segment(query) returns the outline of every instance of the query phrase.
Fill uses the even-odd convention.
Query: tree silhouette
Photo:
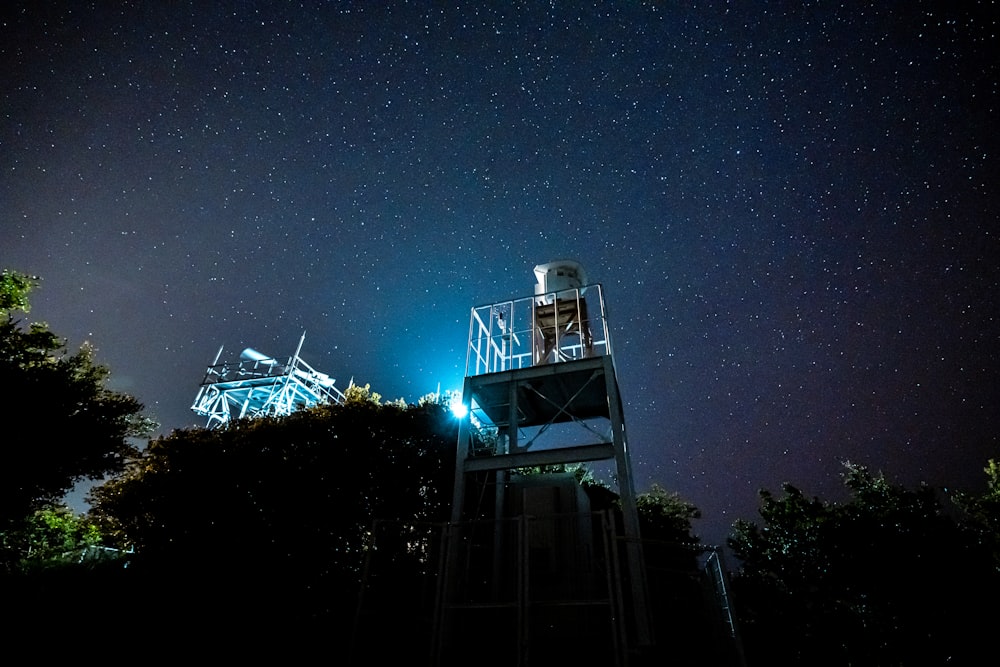
[[[0,273],[0,308],[6,316],[0,323],[0,382],[6,389],[4,404],[5,416],[3,441],[0,447],[0,467],[6,478],[0,489],[0,533],[19,530],[34,511],[55,503],[80,479],[96,479],[121,470],[126,462],[136,451],[130,438],[145,435],[153,425],[141,415],[143,407],[134,397],[106,389],[109,370],[95,363],[92,350],[86,344],[78,352],[70,353],[65,343],[40,322],[25,326],[14,315],[15,310],[28,311],[28,294],[37,282],[26,275],[6,270]],[[0,569],[10,569],[21,556],[15,548],[0,548]]]
[[[997,583],[987,556],[944,510],[933,488],[904,489],[860,466],[848,464],[843,478],[852,500],[839,504],[806,497],[799,489],[786,484],[782,498],[761,491],[761,525],[746,521],[737,522],[729,543],[742,564],[734,583],[748,656],[768,665],[847,665],[964,664],[985,647],[987,624],[975,597],[995,595]]]
[[[365,399],[301,410],[285,417],[238,421],[221,430],[183,429],[156,440],[131,463],[125,474],[91,491],[92,513],[122,546],[134,547],[133,570],[144,573],[162,595],[177,602],[177,595],[197,597],[202,608],[188,618],[223,615],[261,624],[267,618],[272,628],[328,623],[354,609],[369,532],[375,520],[442,521],[448,516],[458,424],[443,405],[399,406]]]

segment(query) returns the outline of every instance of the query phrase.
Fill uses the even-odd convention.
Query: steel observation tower
[[[460,427],[446,570],[438,617],[437,664],[487,642],[514,664],[538,664],[546,649],[602,634],[607,640],[587,644],[611,647],[607,664],[619,664],[627,651],[652,643],[645,575],[631,467],[602,286],[590,283],[578,261],[561,260],[535,266],[535,293],[474,307],[471,312],[467,364],[462,400],[469,414]],[[590,514],[590,502],[566,465],[602,461],[612,467],[622,512],[614,516]]]

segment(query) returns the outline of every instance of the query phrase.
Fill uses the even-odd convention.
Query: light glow
[[[462,402],[460,395],[455,395],[451,400],[448,407],[456,418],[461,419],[465,417],[468,413],[468,409]]]

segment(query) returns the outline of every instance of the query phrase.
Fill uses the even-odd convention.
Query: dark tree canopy
[[[97,479],[120,470],[136,450],[130,438],[146,434],[153,424],[141,416],[143,407],[134,397],[106,389],[108,370],[94,362],[92,350],[85,346],[75,353],[69,352],[65,343],[40,322],[24,326],[15,316],[14,310],[27,311],[27,294],[34,285],[34,279],[5,270],[0,276],[0,376],[0,383],[5,389],[5,420],[0,451],[0,468],[5,474],[5,482],[0,488],[0,532],[15,528],[36,510],[57,501],[80,479]],[[11,554],[4,552],[3,559],[9,563]]]
[[[762,491],[761,525],[745,521],[737,522],[729,544],[743,564],[733,582],[749,658],[771,665],[849,665],[964,664],[985,647],[984,638],[989,636],[980,605],[974,604],[975,598],[993,599],[998,587],[986,550],[979,548],[945,511],[932,487],[907,490],[860,466],[848,465],[844,478],[852,499],[840,505],[805,496],[799,489],[787,484],[781,497]]]
[[[298,411],[286,417],[239,421],[222,430],[180,430],[154,441],[121,476],[91,491],[94,517],[113,529],[121,546],[135,548],[133,568],[176,583],[166,596],[194,587],[206,605],[220,604],[233,613],[232,600],[241,600],[239,612],[267,618],[277,612],[288,617],[324,618],[354,604],[373,520],[444,521],[450,508],[457,423],[442,405],[403,406],[377,403],[362,396],[341,404]]]
[[[644,540],[653,540],[684,545],[695,545],[701,540],[693,534],[692,519],[700,518],[700,512],[697,507],[681,498],[676,492],[670,492],[654,483],[649,491],[637,495],[636,503],[641,529],[641,535]]]

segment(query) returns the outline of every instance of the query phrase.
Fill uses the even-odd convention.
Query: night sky
[[[828,500],[841,497],[841,461],[861,462],[901,483],[982,489],[986,459],[1000,455],[997,378],[1000,335],[998,316],[998,42],[995,3],[856,2],[621,2],[127,2],[7,2],[0,11],[0,266],[41,276],[29,319],[45,321],[74,348],[88,340],[112,372],[111,386],[139,397],[164,432],[204,423],[190,409],[203,373],[222,344],[233,355],[248,346],[282,359],[292,355],[304,331],[303,359],[345,386],[352,378],[391,399],[462,387],[471,307],[533,293],[535,264],[575,258],[605,291],[638,491],[657,481],[703,510],[694,530],[708,543],[722,543],[734,519],[756,517],[757,491],[787,482]]]

